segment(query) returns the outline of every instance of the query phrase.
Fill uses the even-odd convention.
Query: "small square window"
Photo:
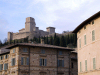
[[[23,48],[23,52],[28,52],[27,48]]]
[[[92,26],[94,23],[94,21],[92,21]]]
[[[91,24],[91,22],[88,23]]]
[[[86,26],[84,26],[84,29],[86,29]]]
[[[41,53],[44,54],[45,54],[45,50],[41,50]]]

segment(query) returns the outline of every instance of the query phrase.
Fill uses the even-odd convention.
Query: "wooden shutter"
[[[86,45],[86,35],[84,35],[84,45]]]
[[[94,59],[93,57],[93,69],[97,69],[96,68],[95,57]]]
[[[21,57],[21,65],[23,65],[23,57]]]
[[[57,65],[59,68],[59,60],[57,61],[58,65]]]
[[[62,60],[62,67],[64,67],[64,60]]]
[[[87,60],[85,60],[85,71],[87,71]]]
[[[40,59],[40,66],[42,66],[42,59]]]
[[[29,57],[27,57],[27,65],[29,65]]]
[[[0,63],[0,65],[0,70],[3,70],[1,69],[2,67]]]
[[[93,29],[92,34],[92,41],[96,40],[95,39],[95,31]]]
[[[4,64],[4,70],[6,70],[6,64]]]
[[[80,61],[80,72],[82,72],[82,65]]]
[[[79,39],[79,46],[81,49],[81,39]]]
[[[47,59],[45,59],[45,67],[47,64]]]
[[[13,63],[15,66],[15,58],[13,58]]]

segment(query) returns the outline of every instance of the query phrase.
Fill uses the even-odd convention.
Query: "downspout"
[[[57,75],[58,75],[58,49],[57,51]]]
[[[30,47],[29,49],[29,75],[30,75]]]
[[[69,75],[70,75],[70,55],[71,53],[69,51]]]

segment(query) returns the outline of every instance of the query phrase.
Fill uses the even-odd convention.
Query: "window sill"
[[[46,57],[48,55],[44,54],[40,54],[40,56]]]

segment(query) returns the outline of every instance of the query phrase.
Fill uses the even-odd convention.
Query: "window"
[[[80,72],[82,72],[82,65],[80,61]]]
[[[59,55],[62,55],[62,51],[59,51]]]
[[[64,67],[64,60],[58,60],[58,67]]]
[[[81,49],[81,39],[79,39],[79,46]]]
[[[21,65],[29,65],[29,58],[27,57],[21,57]]]
[[[88,23],[91,24],[91,22]]]
[[[92,21],[92,26],[94,23],[94,21]]]
[[[93,60],[93,69],[96,69],[96,62],[94,57]]]
[[[87,71],[87,60],[85,60],[85,71]]]
[[[5,59],[9,58],[8,57],[8,53],[6,56],[5,54]]]
[[[41,53],[44,54],[45,54],[45,50],[41,50]]]
[[[15,58],[12,58],[11,65],[14,66],[15,64]]]
[[[47,60],[45,59],[40,59],[40,66],[46,66],[47,62]]]
[[[15,49],[13,49],[13,53],[15,53]]]
[[[71,66],[71,68],[74,68],[73,63],[72,61]]]
[[[3,64],[0,64],[0,71],[3,70]]]
[[[84,45],[86,45],[86,35],[84,35]]]
[[[5,63],[4,66],[4,70],[7,70],[8,68],[8,63]]]
[[[23,52],[28,52],[27,48],[23,48]]]
[[[84,26],[84,29],[86,29],[86,26]]]
[[[0,56],[0,60],[3,60],[3,56]]]
[[[95,31],[93,29],[92,34],[92,41],[96,40],[95,39]]]

